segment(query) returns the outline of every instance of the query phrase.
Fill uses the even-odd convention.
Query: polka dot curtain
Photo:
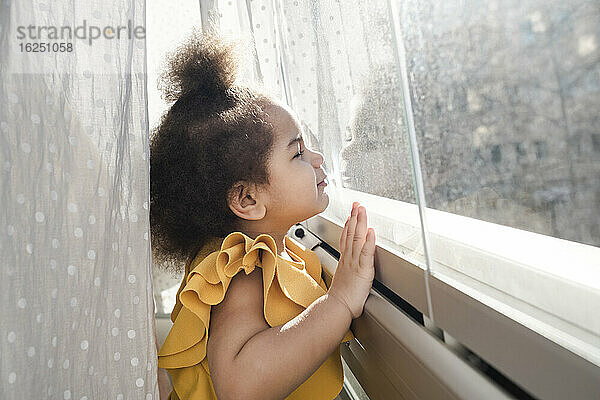
[[[0,197],[0,298],[3,308],[0,330],[0,399],[158,399],[148,212],[149,186],[148,151],[148,122],[145,86],[145,40],[96,40],[92,45],[79,40],[71,53],[23,54],[16,51],[16,27],[20,25],[68,26],[97,25],[144,26],[145,5],[143,0],[89,1],[77,8],[69,2],[2,2],[0,13]]]

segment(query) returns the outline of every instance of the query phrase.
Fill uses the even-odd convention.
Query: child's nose
[[[313,163],[317,165],[315,166],[318,167],[324,162],[324,157],[321,153],[317,151],[313,151],[313,153],[315,153],[313,160]]]

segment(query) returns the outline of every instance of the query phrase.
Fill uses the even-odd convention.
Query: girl
[[[365,208],[355,202],[340,237],[340,259],[329,289],[321,277],[321,266],[315,253],[301,246],[285,235],[292,226],[325,210],[330,200],[324,190],[323,156],[305,146],[300,124],[294,112],[276,99],[260,91],[236,84],[237,64],[232,45],[216,37],[204,36],[194,31],[187,42],[169,56],[169,67],[161,77],[166,100],[174,102],[154,132],[151,140],[150,217],[154,261],[173,266],[185,264],[185,273],[171,317],[174,323],[159,353],[159,367],[168,370],[174,384],[169,399],[334,399],[342,389],[343,379],[339,344],[354,337],[349,329],[352,319],[360,317],[374,277],[375,232],[368,227]]]

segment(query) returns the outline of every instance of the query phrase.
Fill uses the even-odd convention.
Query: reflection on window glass
[[[600,117],[600,11],[597,1],[583,0],[566,2],[552,1],[435,1],[410,0],[399,2],[400,21],[404,41],[427,206],[440,210],[592,245],[600,246]]]
[[[315,139],[308,142],[311,147],[324,153],[326,168],[334,185],[415,204],[411,164],[404,118],[399,68],[396,64],[395,41],[386,1],[354,2],[351,7],[344,7],[338,2],[316,2],[284,7],[282,13],[283,56],[285,60],[292,106],[306,125],[305,130]]]
[[[372,65],[366,78],[360,86],[359,92],[352,98],[348,124],[348,142],[344,143],[339,155],[342,186],[388,198],[415,203],[412,175],[409,169],[410,157],[406,138],[398,70],[395,64],[387,64],[382,66]]]

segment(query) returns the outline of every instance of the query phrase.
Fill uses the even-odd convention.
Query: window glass
[[[600,246],[600,151],[598,144],[600,97],[600,10],[596,1],[582,0],[566,2],[548,1],[398,1],[413,100],[413,107],[427,207],[595,246]]]

